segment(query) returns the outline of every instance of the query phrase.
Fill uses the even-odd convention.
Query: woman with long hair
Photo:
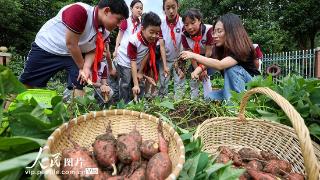
[[[213,68],[220,71],[223,71],[224,81],[224,89],[216,91],[212,91],[209,95],[209,98],[213,100],[229,100],[231,96],[230,90],[241,92],[245,90],[245,84],[251,80],[253,76],[260,74],[254,63],[256,57],[253,45],[245,29],[239,16],[232,13],[228,13],[218,18],[213,24],[214,29],[213,36],[215,46],[214,53],[211,59],[189,51],[182,51],[179,57],[185,60],[196,60],[198,64],[203,64],[205,67],[197,67],[195,71],[190,75],[194,79],[198,79],[201,72],[207,68]]]

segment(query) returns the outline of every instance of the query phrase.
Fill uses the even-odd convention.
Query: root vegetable
[[[246,172],[240,176],[239,179],[240,180],[250,180],[251,178],[251,176],[247,173],[249,172]]]
[[[112,176],[114,177],[110,177],[105,180],[124,180],[126,179],[122,176]]]
[[[217,163],[221,163],[225,164],[229,161],[232,160],[225,154],[219,154],[216,161]]]
[[[249,170],[249,169],[252,170],[260,171],[264,168],[263,167],[262,163],[256,160],[253,160],[249,162],[245,167],[245,168]]]
[[[220,154],[224,154],[228,156],[230,158],[228,159],[233,159],[234,151],[229,148],[225,146],[220,146],[218,149],[219,152],[220,150]]]
[[[298,173],[291,173],[285,178],[288,180],[304,180],[304,176]]]
[[[133,162],[134,161],[139,161],[141,156],[141,155],[138,142],[136,142],[134,138],[131,136],[127,134],[123,134],[125,135],[121,135],[118,137],[117,146],[117,155],[120,161],[125,164],[129,164]]]
[[[261,151],[261,155],[264,159],[265,160],[267,161],[272,160],[278,160],[277,156],[267,151]]]
[[[117,174],[117,170],[116,165],[115,167],[117,161],[116,150],[116,141],[114,136],[113,136],[110,124],[109,125],[106,129],[106,133],[102,135],[97,136],[95,141],[92,146],[93,146],[93,149],[95,157],[97,161],[100,166],[109,168],[111,167],[113,168],[113,172],[112,175],[116,175]]]
[[[159,152],[161,153],[158,153],[151,158],[149,162],[148,162],[146,175],[148,180],[163,180],[167,178],[170,174],[172,170],[172,164],[170,159],[167,153],[163,152]]]
[[[243,148],[237,153],[239,153],[242,159],[242,160],[246,160],[249,161],[255,159],[263,160],[262,156],[255,151],[255,150],[248,148]]]
[[[91,178],[95,178],[97,175],[84,174],[81,172],[84,172],[86,168],[98,168],[98,166],[93,159],[92,160],[91,153],[85,148],[81,147],[76,143],[74,141],[70,140],[73,144],[74,148],[69,148],[62,151],[62,161],[60,166],[60,170],[63,172],[73,172],[73,174],[62,174],[62,179],[70,179]],[[75,163],[75,161],[81,162],[79,163]],[[101,172],[99,168],[98,174]],[[68,160],[68,162],[63,162],[67,160]]]
[[[159,148],[160,152],[153,156],[148,163],[147,167],[146,176],[148,180],[163,180],[167,178],[170,174],[172,170],[172,163],[168,154],[168,143],[165,139],[163,135],[162,124],[163,123],[159,122],[158,128]]]
[[[271,174],[262,172],[261,171],[249,170],[248,171],[248,172],[253,179],[254,180],[276,180],[277,178],[277,177]]]
[[[238,166],[236,167],[244,166],[244,164],[239,154],[235,152],[234,152],[232,160],[233,160],[233,165]]]
[[[143,141],[141,146],[140,149],[142,157],[146,159],[149,159],[157,153],[159,152],[159,147],[158,143],[157,143],[153,140],[145,140],[147,141]]]
[[[136,126],[137,125],[135,125],[133,130],[128,134],[133,137],[135,141],[139,144],[139,147],[142,143],[142,137],[140,133],[139,132],[138,130],[137,132]]]
[[[292,165],[288,162],[283,160],[269,160],[263,170],[264,171],[268,173],[270,173],[276,175],[280,175],[282,176],[286,174],[286,173],[290,173],[292,169]]]
[[[129,178],[131,180],[145,180],[146,178],[146,171],[147,163],[142,163],[140,167],[136,170],[134,172]]]

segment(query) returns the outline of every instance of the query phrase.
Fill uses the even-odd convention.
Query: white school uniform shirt
[[[212,25],[205,24],[201,24],[201,29],[200,29],[202,36],[202,38],[199,44],[200,46],[200,54],[204,55],[206,50],[206,46],[211,46],[215,43],[213,41],[212,32],[213,30]],[[193,50],[194,48],[195,43],[191,36],[184,30],[183,29],[182,40],[182,45],[185,50],[189,49]]]
[[[121,43],[127,44],[131,35],[136,33],[140,31],[141,29],[141,23],[139,19],[134,21],[132,16],[127,19],[122,21],[119,28],[123,33],[123,35],[120,44],[121,46]],[[134,27],[134,23],[137,23],[137,27],[135,30]],[[117,54],[120,50],[118,47],[118,51]]]
[[[165,44],[166,54],[167,61],[171,62],[179,56],[181,48],[181,39],[183,27],[184,25],[182,21],[182,18],[178,16],[176,19],[174,30],[176,42],[176,46],[175,48],[174,43],[171,37],[171,30],[169,26],[169,21],[168,23],[167,18],[163,18],[162,20],[161,27],[161,33],[160,38],[162,38],[163,39]]]
[[[128,42],[125,44],[126,43],[121,43],[119,47],[119,51],[117,55],[116,60],[118,64],[127,68],[131,68],[131,61],[134,60],[136,61],[138,69],[139,69],[142,61],[144,57],[148,54],[149,50],[148,46],[144,45],[138,38],[138,33],[132,34],[129,38]]]
[[[81,34],[78,44],[82,53],[88,53],[96,48],[96,37],[97,33],[96,29],[97,25],[97,7],[93,7],[84,3],[77,3],[71,4],[64,7],[59,11],[57,15],[45,23],[37,34],[35,39],[35,43],[41,48],[46,51],[53,54],[60,55],[70,56],[70,53],[66,45],[66,30],[69,29],[77,34]],[[105,28],[99,27],[99,31],[103,33],[103,37],[106,41],[110,33]]]

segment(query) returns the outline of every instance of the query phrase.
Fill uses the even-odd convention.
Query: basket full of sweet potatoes
[[[153,180],[176,179],[183,166],[185,160],[184,147],[182,141],[179,136],[169,124],[164,122],[153,116],[134,111],[124,110],[107,110],[109,111],[93,112],[74,119],[55,130],[49,138],[44,150],[45,158],[42,159],[43,170],[46,179],[89,179],[102,180],[106,179],[141,180]],[[51,163],[58,160],[51,157],[59,157],[59,163]]]
[[[319,173],[320,167],[319,163],[320,155],[320,147],[316,143],[311,141],[308,129],[300,115],[287,100],[269,88],[255,88],[246,92],[240,105],[239,117],[218,117],[206,120],[199,126],[194,137],[199,137],[203,143],[203,151],[207,152],[217,157],[215,162],[222,163],[226,163],[232,161],[233,165],[238,168],[243,168],[247,171],[239,178],[242,180],[248,179],[249,180],[274,180],[278,179],[293,180],[304,180],[302,179],[316,180],[320,179]],[[261,119],[246,119],[244,115],[245,108],[250,96],[257,93],[265,95],[274,100],[286,114],[292,123],[292,127],[287,126],[282,124]]]

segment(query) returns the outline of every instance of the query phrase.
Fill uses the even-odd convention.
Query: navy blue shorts
[[[25,66],[24,71],[21,75],[19,80],[23,83],[29,86],[34,87],[46,87],[47,83],[50,79],[52,77],[58,72],[65,69],[68,73],[68,89],[72,89],[74,85],[78,89],[82,89],[83,87],[77,80],[78,75],[79,73],[79,69],[74,61],[71,56],[59,56],[48,52],[42,49],[34,42],[33,42],[31,46],[31,51],[29,52],[27,60]]]

